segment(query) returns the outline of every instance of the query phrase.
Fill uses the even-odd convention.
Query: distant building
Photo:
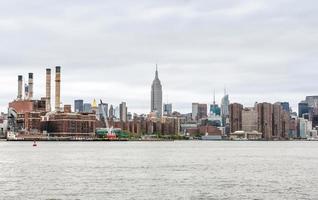
[[[300,102],[298,106],[299,112],[299,117],[302,117],[309,120],[310,121],[312,121],[312,126],[314,127],[318,126],[318,96],[306,96],[306,97],[305,101]]]
[[[164,104],[164,115],[171,115],[172,113],[172,104],[170,103],[166,103],[168,104]]]
[[[250,132],[259,130],[258,129],[257,122],[257,112],[255,108],[253,107],[251,108],[244,108],[242,111],[242,130],[246,132]]]
[[[131,112],[128,112],[127,115],[127,121],[133,120],[132,119],[133,117]]]
[[[259,103],[258,105],[257,103],[258,121],[258,131],[262,133],[262,137],[267,140],[276,139],[286,138],[289,136],[290,124],[290,113],[283,110],[283,109],[280,103],[273,104],[267,103]]]
[[[225,94],[223,98],[222,97],[221,106],[221,110],[222,122],[223,126],[225,126],[227,122],[227,120],[229,117],[229,106],[230,104],[229,99],[229,95],[225,93]]]
[[[114,110],[114,115],[116,119],[120,119],[120,111],[119,106],[116,106]]]
[[[289,102],[278,102],[281,104],[283,111],[288,112],[292,111],[291,110],[290,107]]]
[[[298,130],[297,132],[298,128],[298,120],[297,116],[293,116],[293,118],[292,116],[289,122],[289,132],[288,134],[289,138],[295,138],[299,137],[297,136]]]
[[[318,106],[318,96],[306,96],[306,98],[305,102],[307,102],[309,107],[317,108]]]
[[[213,115],[217,116],[221,116],[221,108],[217,105],[219,104],[211,104],[210,107],[210,114]]]
[[[215,92],[214,90],[213,99],[213,104],[210,105],[210,115],[213,116],[221,116],[221,109],[218,105],[217,103],[216,105],[215,96]]]
[[[63,136],[67,137],[71,136],[76,137],[91,137],[95,135],[96,123],[96,118],[94,114],[72,113],[69,112],[71,108],[70,107],[66,109],[63,109],[68,111],[66,112],[50,113],[45,116],[43,121],[41,121],[41,126],[43,131],[47,132],[50,136],[60,137]]]
[[[110,105],[109,112],[109,118],[114,118],[114,110],[113,105]]]
[[[162,115],[162,86],[158,76],[158,71],[156,67],[155,78],[153,81],[151,88],[151,107],[150,112],[156,112],[158,113],[158,117],[161,117]]]
[[[87,113],[91,113],[92,111],[92,107],[90,103],[84,103],[83,106],[83,112]]]
[[[309,136],[311,131],[312,131],[312,122],[308,120],[303,118],[299,118],[299,135],[298,133],[299,138],[304,139],[305,139]]]
[[[258,105],[257,103],[258,121],[258,131],[262,133],[262,138],[268,140],[272,139],[272,135],[273,129],[272,130],[273,124],[273,109],[272,104],[268,103],[259,103]]]
[[[92,112],[96,114],[97,116],[98,114],[98,106],[96,100],[97,99],[94,99],[92,105]]]
[[[75,100],[74,103],[74,112],[83,112],[84,110],[84,104],[83,106],[84,102],[83,100]]]
[[[233,133],[237,131],[241,131],[242,129],[242,115],[243,105],[236,103],[234,103],[229,105],[229,110],[230,118],[229,116],[230,122],[230,132]]]
[[[126,102],[122,102],[119,106],[120,121],[125,122],[127,121],[127,109]]]
[[[207,104],[192,103],[192,120],[197,121],[199,120],[207,117]]]
[[[298,106],[298,115],[299,117],[303,117],[303,114],[305,114],[309,113],[309,106],[307,102],[305,101],[303,101],[299,103]]]
[[[41,126],[40,128],[40,123],[42,114],[46,112],[46,100],[47,99],[43,98],[40,100],[20,100],[14,101],[9,103],[9,115],[8,124],[14,129],[11,131],[17,132],[38,133],[39,133]]]

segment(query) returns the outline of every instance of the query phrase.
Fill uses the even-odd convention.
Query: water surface
[[[224,141],[176,141],[174,142],[39,142],[37,147],[32,147],[32,142],[0,142],[0,199],[139,199],[251,199],[318,199],[318,142],[256,142],[242,141],[238,142]]]

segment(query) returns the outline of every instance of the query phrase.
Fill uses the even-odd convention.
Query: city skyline
[[[130,99],[126,97],[117,93],[109,98],[107,98],[107,95],[97,95],[93,97],[88,95],[78,96],[70,96],[64,93],[65,84],[69,86],[70,92],[75,83],[65,80],[61,80],[64,81],[62,91],[61,105],[65,105],[67,104],[74,105],[74,100],[81,99],[88,103],[92,103],[96,99],[101,99],[105,100],[109,105],[119,106],[122,101],[126,102],[129,106],[129,110],[128,112],[132,113],[145,114],[149,113],[149,109],[144,106],[139,108],[133,107],[131,105],[136,105],[134,101],[133,104],[128,100],[121,100],[124,99]],[[168,99],[166,93],[163,97],[162,105],[166,103],[172,103],[174,108],[173,111],[177,111],[183,113],[191,113],[191,105],[193,102],[197,102],[209,105],[213,105],[215,89],[214,87],[213,92],[202,94],[197,96],[204,96],[204,100],[200,101],[194,98],[192,102],[182,103],[175,102]],[[261,95],[258,97],[259,101],[249,99],[249,101],[241,100],[243,101],[234,101],[232,95],[226,91],[226,93],[229,97],[230,103],[238,103],[242,104],[246,107],[253,107],[256,102],[260,103],[265,102],[271,103],[282,102],[286,102],[287,98],[278,100],[280,98],[266,97],[261,97]],[[35,76],[39,74],[33,73],[35,77],[35,80],[41,81],[40,85],[35,84],[34,89],[32,89],[37,91],[33,94],[35,99],[39,99],[45,96],[45,81],[42,73],[39,77]],[[316,94],[305,94],[299,97],[297,95],[297,100],[293,100],[289,101],[293,112],[298,112],[298,104],[303,100],[304,96],[310,96],[314,95]],[[215,94],[216,98],[215,103],[221,105],[224,95],[224,89],[221,88],[219,92]],[[23,77],[23,83],[26,84],[28,83],[28,73],[24,74],[20,73]],[[151,100],[151,95],[149,95],[149,87],[150,83],[147,86],[148,92],[148,96],[140,101],[145,103],[145,98]],[[7,112],[7,105],[0,106],[1,112]],[[52,83],[51,87],[52,95],[55,95],[54,88],[56,83]],[[11,99],[11,100],[16,98],[16,87],[14,91],[10,91],[10,93],[15,93]],[[81,88],[80,87],[78,91],[74,89],[74,94],[80,93]],[[52,108],[55,104],[52,99]],[[16,79],[15,81],[14,86],[17,87]],[[81,84],[91,84],[91,82]],[[119,99],[118,96],[124,97]],[[236,96],[244,96],[239,94]],[[62,74],[62,79],[65,77]],[[151,106],[150,102],[149,104],[150,108]],[[113,100],[111,101],[106,101],[108,100]],[[223,90],[221,93],[221,89]],[[133,92],[130,93],[133,94]]]
[[[20,74],[26,77],[29,72],[34,72],[34,97],[38,98],[45,95],[45,84],[43,69],[59,65],[63,67],[62,103],[71,105],[75,99],[83,99],[91,103],[94,97],[116,106],[123,101],[127,102],[129,112],[148,113],[150,105],[149,88],[153,78],[154,64],[158,63],[161,81],[164,86],[163,103],[172,103],[174,109],[183,113],[191,112],[191,102],[197,102],[211,104],[213,100],[213,89],[216,89],[216,102],[220,104],[224,86],[229,90],[230,102],[238,102],[246,106],[253,106],[254,102],[264,102],[289,101],[294,111],[297,111],[297,105],[305,96],[315,95],[317,91],[313,83],[318,72],[315,70],[318,39],[314,37],[316,30],[316,13],[311,3],[302,3],[298,1],[242,1],[212,2],[208,1],[166,2],[146,1],[140,6],[128,1],[124,4],[115,2],[104,3],[99,1],[81,2],[67,4],[33,1],[33,3],[12,1],[0,3],[4,10],[0,17],[0,35],[2,39],[0,63],[1,79],[0,110],[5,112],[9,101],[16,97],[16,76]],[[289,11],[281,11],[282,7]]]

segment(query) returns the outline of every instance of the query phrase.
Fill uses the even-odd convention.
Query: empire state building
[[[157,112],[159,117],[163,116],[162,115],[162,86],[158,76],[158,70],[156,65],[155,79],[153,81],[151,88],[151,112]]]

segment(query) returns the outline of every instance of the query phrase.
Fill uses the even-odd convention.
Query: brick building
[[[242,115],[243,105],[237,103],[233,103],[229,105],[230,123],[230,132],[233,133],[236,131],[238,131],[242,130]]]

